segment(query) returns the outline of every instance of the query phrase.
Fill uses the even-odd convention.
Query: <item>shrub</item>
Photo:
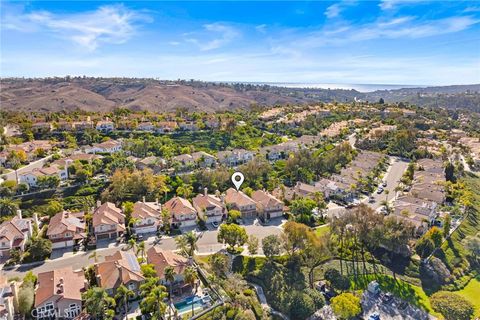
[[[343,319],[349,319],[354,317],[360,314],[361,310],[360,299],[351,293],[343,293],[331,299],[331,306],[334,312],[338,318]]]
[[[434,310],[440,313],[444,316],[446,320],[468,320],[472,318],[474,313],[474,308],[472,304],[467,300],[461,296],[457,294],[450,292],[445,291],[441,291],[434,294],[430,297],[431,304]]]

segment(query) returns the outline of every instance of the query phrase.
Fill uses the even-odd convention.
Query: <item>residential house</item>
[[[188,227],[196,225],[197,217],[197,212],[190,202],[186,199],[176,196],[165,203],[163,207],[168,210],[171,216],[171,221],[173,226],[180,227]]]
[[[233,209],[240,211],[242,218],[247,219],[255,218],[257,215],[257,206],[255,201],[251,198],[241,191],[238,191],[230,187],[226,192],[225,201],[227,207],[231,207]]]
[[[73,127],[74,127],[76,131],[83,131],[87,129],[92,129],[93,127],[93,121],[91,121],[89,115],[86,120],[76,121],[73,122]]]
[[[194,121],[186,121],[184,122],[180,122],[179,125],[180,130],[185,131],[196,131],[199,129]]]
[[[233,149],[235,150],[223,151],[218,152],[217,157],[220,163],[221,163],[227,166],[234,167],[245,163],[254,159],[255,153],[252,151],[250,151],[242,149]]]
[[[177,163],[181,165],[183,167],[192,166],[192,168],[195,164],[195,162],[192,156],[193,155],[187,154],[180,154],[182,155],[178,155],[171,158],[173,159],[171,159],[173,163]]]
[[[57,176],[61,181],[68,180],[68,171],[67,167],[60,166],[56,164],[53,164],[48,167],[40,168],[33,169],[32,171],[22,172],[18,174],[19,182],[28,184],[31,187],[36,187],[38,184],[38,179],[41,177],[52,176],[50,177]]]
[[[49,122],[37,122],[32,124],[32,128],[31,128],[33,133],[36,134],[50,132],[53,130],[53,124]]]
[[[84,220],[83,213],[72,213],[68,211],[64,211],[58,213],[51,218],[48,227],[47,236],[52,243],[52,249],[72,247],[81,240],[86,238],[86,225]]]
[[[32,221],[29,219],[24,219],[22,216],[21,210],[18,210],[16,216],[9,221],[4,221],[0,226],[0,259],[8,259],[10,256],[11,250],[15,249],[17,250],[24,251],[27,240],[32,236]]]
[[[106,121],[98,121],[96,124],[96,130],[101,131],[99,132],[107,133],[112,132],[115,128],[115,126],[113,122],[109,120],[104,120]]]
[[[157,123],[156,128],[158,129],[156,129],[158,133],[169,133],[175,131],[178,127],[178,126],[177,122],[173,121],[161,121]]]
[[[154,132],[155,130],[155,126],[150,122],[142,122],[138,124],[136,129],[140,131],[150,132]]]
[[[19,283],[15,281],[7,281],[7,278],[0,276],[0,320],[14,320],[16,312],[15,311],[15,305],[18,305],[18,299]]]
[[[122,142],[117,140],[107,140],[107,141],[95,144],[94,143],[92,147],[89,146],[85,147],[85,153],[94,153],[92,154],[101,153],[106,153],[110,154],[118,152],[122,150]]]
[[[109,295],[114,296],[117,290],[122,284],[137,295],[138,295],[140,286],[146,281],[142,274],[141,269],[136,256],[133,252],[119,250],[112,255],[106,256],[104,262],[96,263],[94,266],[95,273],[98,286],[106,290]]]
[[[161,171],[166,168],[167,168],[167,162],[165,159],[158,157],[154,156],[150,156],[145,158],[134,161],[137,168],[137,169],[142,170],[148,168],[152,169],[154,173],[157,173]]]
[[[216,163],[216,157],[203,151],[198,151],[200,152],[195,152],[191,154],[193,161],[201,167],[211,167],[215,165]]]
[[[259,215],[263,216],[264,220],[268,220],[279,217],[283,216],[283,210],[284,206],[283,202],[279,200],[275,197],[266,191],[261,190],[257,190],[252,193],[252,199],[256,202],[257,206],[257,211]]]
[[[34,310],[33,314],[35,319],[72,319],[79,315],[82,309],[82,293],[87,290],[86,281],[83,270],[74,271],[71,266],[38,274],[38,283],[36,288],[35,297]]]
[[[171,285],[165,278],[165,269],[169,267],[173,268],[175,275],[175,279],[172,286],[172,293],[176,295],[180,295],[186,292],[190,292],[192,288],[184,280],[184,272],[187,267],[191,265],[190,260],[172,251],[167,251],[153,245],[147,252],[147,263],[153,265],[157,275],[163,285]]]
[[[51,164],[53,165],[57,165],[60,167],[66,167],[70,166],[70,164],[78,160],[78,161],[83,162],[89,163],[91,164],[95,159],[99,159],[103,158],[102,156],[94,154],[80,153],[75,153],[71,155],[55,161]]]
[[[108,202],[101,204],[97,201],[97,207],[93,213],[92,222],[93,231],[95,235],[96,240],[107,239],[115,239],[123,235],[125,231],[125,216],[122,212],[122,210],[116,207],[115,204]]]
[[[161,212],[162,208],[158,201],[152,202],[145,202],[145,198],[143,201],[138,201],[134,204],[132,213],[131,215],[134,220],[133,228],[133,232],[136,234],[155,233],[162,224],[161,216]]]
[[[205,221],[206,223],[219,222],[226,218],[226,209],[221,199],[214,195],[209,195],[206,187],[203,194],[200,194],[193,198],[193,206],[198,213],[199,217]]]

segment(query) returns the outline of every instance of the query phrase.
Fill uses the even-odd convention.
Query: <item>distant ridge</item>
[[[480,84],[438,87],[414,88],[406,88],[391,90],[378,90],[366,93],[351,89],[292,88],[262,84],[236,83],[221,83],[179,80],[173,81],[133,78],[56,77],[43,79],[1,78],[0,104],[3,110],[16,110],[42,112],[79,110],[101,112],[107,112],[119,107],[135,110],[147,110],[153,112],[168,112],[181,108],[192,111],[214,112],[219,111],[250,108],[252,105],[267,106],[291,104],[307,104],[323,102],[350,102],[355,100],[377,101],[381,98],[388,102],[397,102],[402,101],[419,105],[480,110]]]

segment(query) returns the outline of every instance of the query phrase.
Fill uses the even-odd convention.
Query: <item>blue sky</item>
[[[356,83],[434,85],[480,83],[480,1],[435,1],[407,0],[363,1],[348,0],[339,2],[316,1],[300,2],[249,1],[241,2],[142,2],[32,1],[28,2],[1,1],[1,63],[1,76],[30,76],[35,77],[73,75],[147,77],[166,79],[197,79],[211,81],[247,81],[329,83]]]

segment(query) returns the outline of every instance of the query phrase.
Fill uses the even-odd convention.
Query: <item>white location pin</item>
[[[232,175],[231,179],[237,190],[237,192],[244,181],[244,175],[240,172],[236,172]]]

